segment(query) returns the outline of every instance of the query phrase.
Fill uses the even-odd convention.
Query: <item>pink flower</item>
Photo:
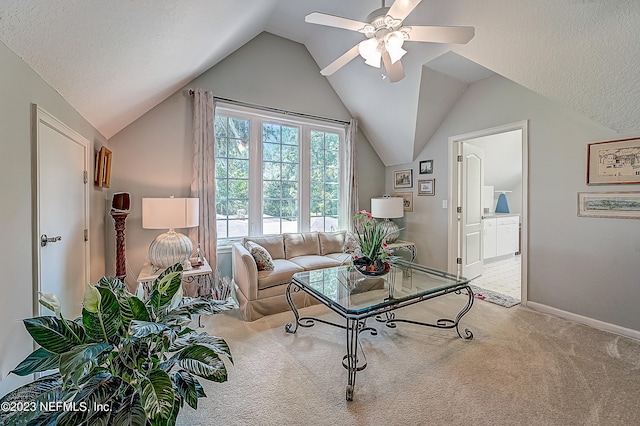
[[[388,245],[385,241],[384,243],[383,241],[382,246],[384,249],[388,248]]]

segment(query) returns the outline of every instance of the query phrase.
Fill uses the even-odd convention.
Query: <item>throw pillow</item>
[[[256,243],[248,240],[245,244],[245,248],[249,251],[255,260],[257,267],[259,271],[273,271],[275,268],[272,257],[267,250],[263,247]]]
[[[351,232],[347,232],[345,236],[345,240],[343,248],[343,252],[346,253],[353,253],[359,248],[359,244],[357,239],[355,235]]]

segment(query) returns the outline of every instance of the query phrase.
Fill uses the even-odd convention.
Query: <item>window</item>
[[[237,239],[246,235],[278,234],[288,232],[325,231],[339,229],[340,193],[340,145],[344,138],[344,128],[302,120],[291,120],[250,110],[238,110],[217,106],[215,121],[216,193],[216,207],[218,239]]]

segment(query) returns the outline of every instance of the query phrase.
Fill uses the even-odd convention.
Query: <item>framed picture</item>
[[[103,145],[98,152],[96,156],[95,175],[95,182],[99,188],[100,187],[109,188],[110,184],[110,173],[112,157],[112,152],[105,147]]]
[[[582,192],[578,194],[578,216],[612,218],[623,218],[640,219],[640,192],[602,192],[598,193],[588,192]]]
[[[406,212],[412,212],[413,210],[413,192],[395,192],[393,197],[399,197],[403,198],[403,203],[405,213]]]
[[[427,160],[423,161],[420,161],[419,166],[419,173],[422,174],[432,174],[433,172],[433,160]]]
[[[426,179],[424,180],[418,180],[418,185],[417,183],[418,190],[417,195],[419,196],[424,195],[431,196],[435,195],[435,179]]]
[[[640,184],[640,138],[624,139],[593,143],[587,144],[587,185],[610,184]]]
[[[405,188],[413,188],[413,176],[412,169],[407,169],[405,170],[400,170],[394,171],[394,189]]]

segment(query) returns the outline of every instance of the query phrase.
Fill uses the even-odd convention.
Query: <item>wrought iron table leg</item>
[[[296,286],[295,287],[294,291],[297,292],[301,289],[291,281],[287,287],[285,294],[288,302],[295,317],[295,327],[293,323],[289,322],[285,325],[285,331],[292,334],[296,333],[297,329],[300,324],[300,317],[291,296],[291,290],[292,286]]]
[[[358,357],[357,353],[358,349],[359,321],[355,319],[347,319],[346,335],[347,353],[343,359],[343,364],[348,371],[348,381],[346,389],[346,401],[352,401],[355,384],[355,380],[357,371],[364,368],[364,366],[358,367]]]

